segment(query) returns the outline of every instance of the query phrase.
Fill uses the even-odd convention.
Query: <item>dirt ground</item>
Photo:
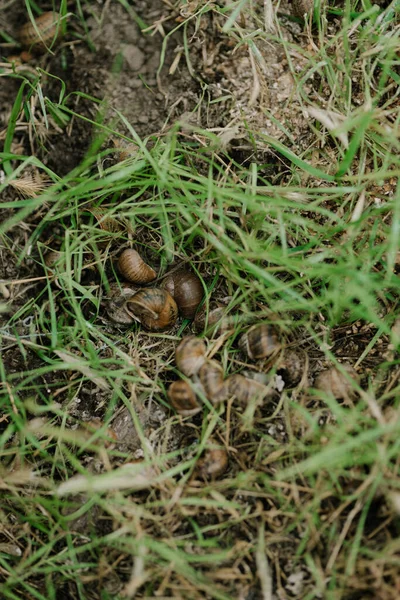
[[[36,55],[27,68],[40,68],[43,94],[56,102],[61,90],[60,80],[65,81],[69,109],[85,118],[73,117],[64,129],[52,117],[36,136],[23,116],[17,126],[12,148],[15,153],[36,156],[61,178],[80,164],[99,129],[108,127],[125,136],[132,137],[120,112],[140,138],[149,140],[166,135],[177,122],[194,124],[218,135],[225,151],[239,166],[254,161],[265,166],[264,175],[273,183],[284,183],[290,176],[282,157],[250,138],[248,130],[264,133],[299,151],[312,147],[313,131],[294,84],[284,46],[277,42],[259,43],[260,59],[257,65],[244,44],[235,50],[232,38],[223,33],[221,22],[214,12],[206,12],[195,27],[194,20],[188,26],[189,49],[187,56],[181,31],[178,26],[198,4],[194,2],[179,8],[158,0],[140,0],[128,5],[129,11],[117,0],[82,4],[84,22],[77,14],[70,14],[66,36],[57,45],[53,55]],[[2,360],[11,375],[40,369],[43,365],[39,352],[28,345],[21,352],[13,338],[16,332],[23,338],[32,334],[34,323],[29,311],[29,299],[40,296],[45,287],[43,272],[34,249],[27,251],[28,236],[40,224],[41,212],[37,210],[8,232],[0,248],[0,295],[7,304],[7,312],[0,313],[0,325],[3,336]],[[278,600],[304,597],[309,589],[310,565],[296,564],[292,555],[293,538],[280,535],[286,517],[274,518],[272,500],[260,494],[259,499],[247,498],[249,513],[268,508],[276,541],[270,545],[275,571],[283,573]],[[141,389],[133,402],[149,442],[171,452],[190,445],[198,436],[192,425],[174,424],[160,440],[159,433],[167,421],[168,409],[153,400],[155,386]],[[173,362],[174,341],[155,341],[141,331],[133,333],[128,343],[120,346],[129,353],[139,344],[144,350],[136,355],[139,365],[154,381],[163,376],[160,365]],[[334,331],[331,351],[344,362],[354,365],[376,333],[376,328],[361,321]],[[95,419],[102,419],[107,411],[108,391],[88,384],[67,410],[76,430],[78,421],[91,427]],[[257,600],[264,597],[250,574],[257,570],[253,555],[237,567],[232,585],[221,568],[219,586],[234,598]],[[130,452],[135,460],[143,456],[142,445],[128,410],[118,404],[112,422],[119,452]],[[292,3],[281,1],[280,6],[280,24],[285,42],[307,46],[310,42],[301,22],[294,20]],[[13,103],[19,87],[19,80],[3,76],[0,87],[0,145],[4,142]],[[119,594],[129,579],[132,565],[115,550],[108,561],[120,561],[112,574],[101,581],[108,594]],[[0,12],[0,28],[13,39],[18,26],[27,19],[25,3],[19,0]],[[96,509],[86,519],[74,523],[75,531],[95,530],[103,535],[112,530],[112,522]],[[263,427],[278,443],[289,436],[282,416],[268,422],[275,409],[275,404],[262,415]],[[60,389],[57,398],[61,407],[67,396],[61,389],[68,384],[68,374],[46,372],[40,376],[40,386],[50,390]],[[359,370],[358,375],[364,382],[388,354],[388,340],[384,338],[377,355],[371,354]],[[311,381],[325,366],[323,355],[311,341],[302,347],[309,355],[308,376]],[[236,462],[231,473],[239,472],[246,460],[246,449],[250,443],[249,434],[238,434]],[[236,538],[238,547],[246,544],[255,537],[246,524],[237,523],[228,535]],[[87,576],[85,588],[88,600],[104,597],[93,577]],[[384,506],[377,500],[376,521],[369,526],[372,533],[380,526],[386,532]],[[255,33],[264,15],[263,3],[257,3],[253,21],[246,22],[247,29]],[[56,594],[59,599],[79,598],[74,582],[69,582]],[[323,93],[318,81],[308,81],[302,92],[310,97]],[[125,148],[123,141],[112,135],[103,143],[117,153]],[[5,203],[21,198],[17,190],[9,186],[2,194],[0,202]],[[344,600],[391,598],[387,596],[369,595],[363,589]],[[205,512],[198,523],[213,526],[222,516]],[[57,237],[57,228],[42,233],[38,240],[44,243]],[[213,298],[221,303],[229,291],[220,283]],[[11,43],[4,43],[0,48],[3,58],[16,53]],[[13,208],[0,208],[0,222],[4,222],[14,214]],[[143,34],[132,16],[132,9],[148,27]],[[174,535],[186,536],[186,526],[174,522]],[[85,459],[94,471],[101,468],[90,455]],[[155,353],[157,359],[145,359],[147,344]],[[306,59],[299,53],[296,57],[300,71]],[[304,423],[292,423],[293,430],[303,431]],[[41,10],[51,10],[51,3],[40,2]],[[156,534],[161,538],[168,534],[161,525]],[[326,513],[330,514],[332,500],[326,499]],[[7,421],[0,422],[0,431],[5,430]],[[39,332],[34,332],[39,345],[42,341]],[[320,419],[332,418],[327,410]],[[10,325],[10,313],[18,315]],[[178,325],[171,333],[171,337],[179,331]],[[115,335],[115,328],[110,326],[110,335]],[[321,155],[319,164],[328,163]],[[105,312],[99,316],[106,324]],[[196,427],[202,421],[194,419]]]

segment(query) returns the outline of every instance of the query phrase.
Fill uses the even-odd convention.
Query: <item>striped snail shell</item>
[[[153,281],[157,275],[155,271],[145,262],[137,251],[133,249],[127,249],[123,251],[118,260],[118,267],[120,272],[123,276],[126,279],[130,282],[138,284],[144,284]]]
[[[206,360],[199,371],[198,376],[206,397],[211,403],[216,404],[223,402],[229,397],[229,391],[228,387],[224,382],[224,375],[222,367],[216,360]]]
[[[240,402],[247,403],[253,398],[260,399],[264,397],[270,393],[268,387],[254,380],[245,377],[239,374],[235,374],[228,377],[226,381],[230,394],[240,401]]]
[[[185,318],[192,319],[195,315],[198,307],[203,297],[204,293],[202,284],[199,278],[194,272],[187,270],[181,270],[171,273],[166,277],[163,283],[163,287],[170,293],[175,300],[178,306],[180,314]]]
[[[178,369],[186,376],[191,377],[196,374],[204,363],[206,351],[206,346],[203,340],[194,336],[186,336],[180,342],[175,351],[175,358]]]
[[[171,406],[175,409],[177,413],[183,416],[193,416],[202,410],[202,406],[197,398],[195,393],[187,381],[180,380],[174,382],[170,385],[167,393]]]
[[[44,50],[58,39],[61,35],[61,24],[60,15],[56,12],[51,11],[43,13],[33,21],[30,21],[24,24],[18,31],[18,39],[23,47],[35,50]]]
[[[242,351],[246,352],[250,359],[255,360],[269,357],[275,354],[282,348],[282,344],[278,336],[277,330],[272,325],[266,324],[260,324],[252,327],[242,336],[239,342],[239,346]]]
[[[169,293],[165,290],[157,288],[140,289],[133,297],[128,299],[126,303],[128,313],[138,320],[148,331],[160,331],[171,327],[175,324],[178,314],[178,309],[176,303]]]

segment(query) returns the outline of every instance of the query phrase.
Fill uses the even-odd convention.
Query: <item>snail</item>
[[[194,322],[194,326],[197,332],[203,331],[207,334],[211,334],[218,329],[219,333],[224,333],[229,330],[230,326],[229,320],[225,316],[226,312],[224,308],[218,307],[211,310],[207,313],[206,308],[202,307],[199,312],[197,312]]]
[[[293,0],[293,12],[297,17],[302,18],[307,14],[312,14],[314,7],[314,0]]]
[[[348,400],[356,394],[356,391],[351,382],[355,383],[359,383],[359,376],[351,366],[347,364],[343,364],[341,365],[347,374],[347,376],[340,370],[336,367],[332,367],[320,373],[315,380],[314,387],[328,395],[332,396],[337,399]]]
[[[194,336],[186,336],[180,342],[175,351],[175,358],[178,369],[186,376],[191,377],[196,374],[204,363],[205,359],[206,347],[204,341]]]
[[[173,326],[177,319],[178,313],[178,309],[176,303],[172,297],[166,290],[157,288],[141,289],[133,296],[126,301],[126,310],[146,328],[151,331],[160,331]]]
[[[307,381],[308,365],[308,356],[304,351],[286,350],[276,366],[276,371],[282,378],[287,386],[291,387],[297,385],[304,377]]]
[[[257,381],[243,376],[239,374],[235,374],[228,377],[225,383],[228,387],[229,393],[241,402],[248,403],[252,398],[261,399],[271,393],[268,387]]]
[[[213,479],[223,474],[226,470],[228,466],[228,456],[226,451],[224,448],[217,446],[212,446],[207,448],[202,456],[197,463],[196,468],[196,473],[205,479],[209,478]]]
[[[24,24],[18,31],[18,38],[22,46],[26,48],[31,48],[35,50],[43,50],[56,41],[61,36],[61,30],[60,17],[58,13],[51,11],[44,13],[35,19],[34,23],[30,21]]]
[[[46,267],[50,270],[52,270],[54,266],[58,263],[63,256],[64,255],[60,251],[50,250],[51,251],[47,252],[44,258],[44,262]]]
[[[184,318],[193,318],[202,299],[204,294],[202,283],[196,274],[191,271],[185,270],[179,270],[168,275],[163,282],[163,286],[172,296],[178,305],[179,311]]]
[[[282,344],[279,340],[277,332],[275,328],[268,324],[260,324],[252,327],[242,336],[239,342],[239,346],[241,350],[246,352],[250,359],[255,360],[269,357],[277,353],[282,348]]]
[[[154,280],[158,274],[147,264],[144,261],[138,252],[133,249],[127,249],[123,251],[118,260],[118,267],[121,274],[130,282],[140,284],[148,283]]]
[[[127,300],[131,299],[136,294],[137,290],[133,288],[124,287],[122,288],[116,285],[110,287],[109,299],[107,303],[106,310],[109,317],[115,323],[122,325],[131,325],[134,321],[134,317],[127,311]]]
[[[211,403],[216,404],[220,403],[227,399],[230,395],[228,387],[224,382],[224,375],[222,367],[219,363],[213,360],[206,360],[200,369],[198,375],[203,390],[206,397]]]
[[[293,0],[293,12],[296,16],[297,17],[301,17],[299,18],[304,19],[304,15],[308,15],[313,13],[314,9],[314,0]]]
[[[180,380],[174,382],[170,385],[167,393],[171,406],[175,409],[177,413],[183,416],[193,416],[202,410],[202,406],[199,402],[194,391],[186,381]]]

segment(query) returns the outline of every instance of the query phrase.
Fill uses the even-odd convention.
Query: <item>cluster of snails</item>
[[[135,320],[139,321],[144,328],[150,331],[161,331],[173,327],[179,315],[192,320],[203,297],[203,287],[199,278],[193,271],[183,268],[172,271],[162,280],[160,287],[135,287],[147,285],[157,279],[157,273],[151,266],[147,264],[135,249],[125,249],[118,259],[118,269],[120,273],[131,285],[111,290],[111,297],[107,306],[107,312],[111,320],[119,324],[127,325],[132,324]]]
[[[212,405],[217,405],[225,401],[230,397],[246,404],[253,396],[261,400],[271,393],[271,389],[267,385],[239,374],[234,374],[225,378],[223,368],[218,361],[206,357],[206,346],[203,340],[195,336],[187,336],[182,339],[175,352],[175,357],[177,368],[187,378],[175,381],[170,384],[167,394],[172,407],[182,416],[192,416],[200,412],[203,406],[202,397],[207,399]],[[257,360],[263,358],[272,358],[283,348],[277,331],[272,325],[260,324],[252,327],[240,338],[239,346],[248,356],[252,360]]]

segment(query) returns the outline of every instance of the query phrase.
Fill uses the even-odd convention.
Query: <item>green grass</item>
[[[399,314],[399,115],[397,3],[382,11],[367,1],[347,1],[339,8],[321,4],[312,37],[287,42],[280,19],[274,31],[264,32],[262,13],[248,13],[247,31],[235,16],[251,5],[240,1],[229,11],[201,4],[181,27],[187,35],[211,11],[226,24],[224,35],[257,54],[257,44],[264,39],[282,45],[296,85],[288,102],[309,111],[310,144],[305,149],[296,143],[295,126],[288,120],[280,124],[289,134],[283,141],[247,125],[249,147],[274,161],[274,176],[258,160],[235,161],[216,134],[178,122],[161,137],[143,141],[120,113],[113,125],[101,119],[102,106],[82,92],[100,111],[93,127],[97,134],[82,163],[62,179],[45,165],[44,157],[20,156],[11,151],[18,119],[35,122],[28,102],[34,98],[45,121],[50,115],[63,128],[72,120],[89,119],[76,112],[63,83],[58,101],[47,99],[40,79],[21,74],[0,158],[5,179],[0,188],[7,217],[0,224],[0,253],[19,264],[21,276],[1,281],[11,293],[11,309],[1,329],[0,440],[0,597],[48,600],[63,598],[113,598],[154,596],[232,599],[261,588],[263,599],[271,598],[270,589],[284,594],[289,575],[302,569],[305,583],[296,599],[396,598],[399,566],[399,518],[393,498],[399,498],[399,337],[394,327]],[[115,258],[132,237],[137,248],[151,253],[161,275],[175,262],[188,261],[207,285],[206,306],[224,300],[227,314],[236,318],[233,332],[208,341],[227,374],[237,372],[246,361],[237,346],[238,337],[252,321],[276,322],[287,345],[310,356],[310,386],[284,390],[280,400],[263,407],[205,407],[201,418],[186,419],[187,429],[179,429],[181,421],[168,407],[165,388],[176,373],[173,353],[180,336],[192,332],[187,322],[164,334],[148,334],[135,325],[126,330],[110,325],[104,308],[111,284],[117,280]],[[356,362],[362,380],[350,406],[312,388],[313,377],[326,363]],[[108,427],[124,405],[131,415],[142,443],[143,461],[127,472],[122,465],[137,456],[113,445]],[[195,477],[196,462],[212,437],[227,446],[230,468],[219,480],[199,483]],[[31,165],[47,175],[51,183],[35,198],[10,197],[11,184]],[[130,158],[118,163],[107,144],[125,124],[125,140],[138,146]],[[88,208],[96,206],[123,225],[118,232],[105,231]],[[154,431],[141,420],[148,407],[166,410]],[[43,267],[47,247],[62,251],[52,273]],[[89,430],[83,423],[95,416],[102,424]],[[190,61],[190,38],[184,38],[185,58]],[[142,16],[131,15],[142,29]],[[3,69],[4,78],[17,76]]]

